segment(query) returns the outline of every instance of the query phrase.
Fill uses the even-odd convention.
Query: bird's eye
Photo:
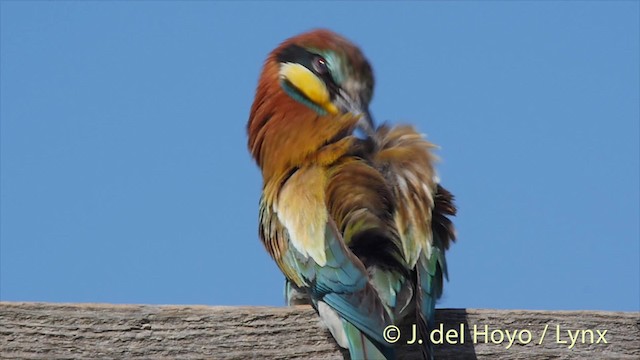
[[[313,60],[312,64],[314,69],[318,74],[322,75],[328,73],[329,71],[326,61],[323,57],[319,56],[316,56]]]

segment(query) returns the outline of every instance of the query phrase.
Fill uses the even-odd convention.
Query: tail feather
[[[420,289],[417,293],[416,310],[416,316],[419,334],[421,338],[426,340],[421,348],[423,354],[423,358],[433,360],[434,358],[434,352],[432,342],[428,341],[430,332],[435,328],[435,307],[437,299],[441,296],[443,285],[443,275],[438,261],[433,259],[435,255],[440,250],[434,249],[431,259],[428,263],[426,258],[423,253],[417,266],[416,277],[416,282]]]
[[[352,360],[388,360],[395,359],[395,350],[387,344],[386,346],[371,339],[357,328],[348,322],[343,321],[343,328],[347,336],[350,355]]]

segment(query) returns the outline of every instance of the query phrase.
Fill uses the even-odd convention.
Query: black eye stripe
[[[318,76],[325,84],[329,90],[331,100],[335,99],[336,95],[339,91],[339,87],[332,76],[327,60],[319,54],[310,51],[300,46],[294,44],[282,49],[277,55],[278,62],[283,63],[296,63],[304,66]]]
[[[306,62],[303,60],[311,60],[311,54],[305,49],[297,45],[290,45],[279,52],[277,56],[277,60],[281,63],[302,63]]]
[[[309,51],[304,48],[297,45],[290,45],[282,50],[277,55],[277,60],[281,63],[296,63],[301,64],[324,80],[331,80],[333,83],[333,78],[331,77],[329,68],[326,59],[320,55]]]

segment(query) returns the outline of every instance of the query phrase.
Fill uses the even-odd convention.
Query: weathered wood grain
[[[326,330],[322,328],[313,310],[308,307],[284,308],[258,307],[161,306],[92,304],[19,303],[0,302],[0,358],[5,359],[343,359],[346,354],[337,347]],[[640,359],[640,313],[581,311],[529,311],[442,309],[437,312],[437,323],[443,323],[443,330],[464,328],[464,344],[445,344],[436,347],[436,356],[442,359]],[[399,359],[415,358],[417,347],[405,345],[399,350]],[[511,334],[518,329],[515,341],[510,348],[506,330]],[[570,349],[571,340],[567,329],[578,335],[577,343]],[[477,334],[474,345],[474,324],[480,333],[488,327],[487,336]],[[404,331],[398,343],[406,343],[410,334]],[[527,343],[528,337],[525,329],[531,333],[531,340],[526,344],[519,343],[518,336],[522,332],[521,340]],[[502,343],[493,343],[491,336],[494,329],[493,340],[499,342],[501,333],[504,337]],[[547,330],[544,340],[539,344],[545,325]],[[598,336],[598,330],[604,333],[605,344]],[[452,331],[449,340],[454,340]]]

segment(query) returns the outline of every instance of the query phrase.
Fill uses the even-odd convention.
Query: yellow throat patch
[[[307,98],[330,114],[334,115],[338,113],[338,109],[330,100],[329,92],[324,82],[311,71],[302,65],[295,63],[286,63],[282,64],[279,72],[281,79],[285,79],[290,82],[293,86],[304,94]]]

